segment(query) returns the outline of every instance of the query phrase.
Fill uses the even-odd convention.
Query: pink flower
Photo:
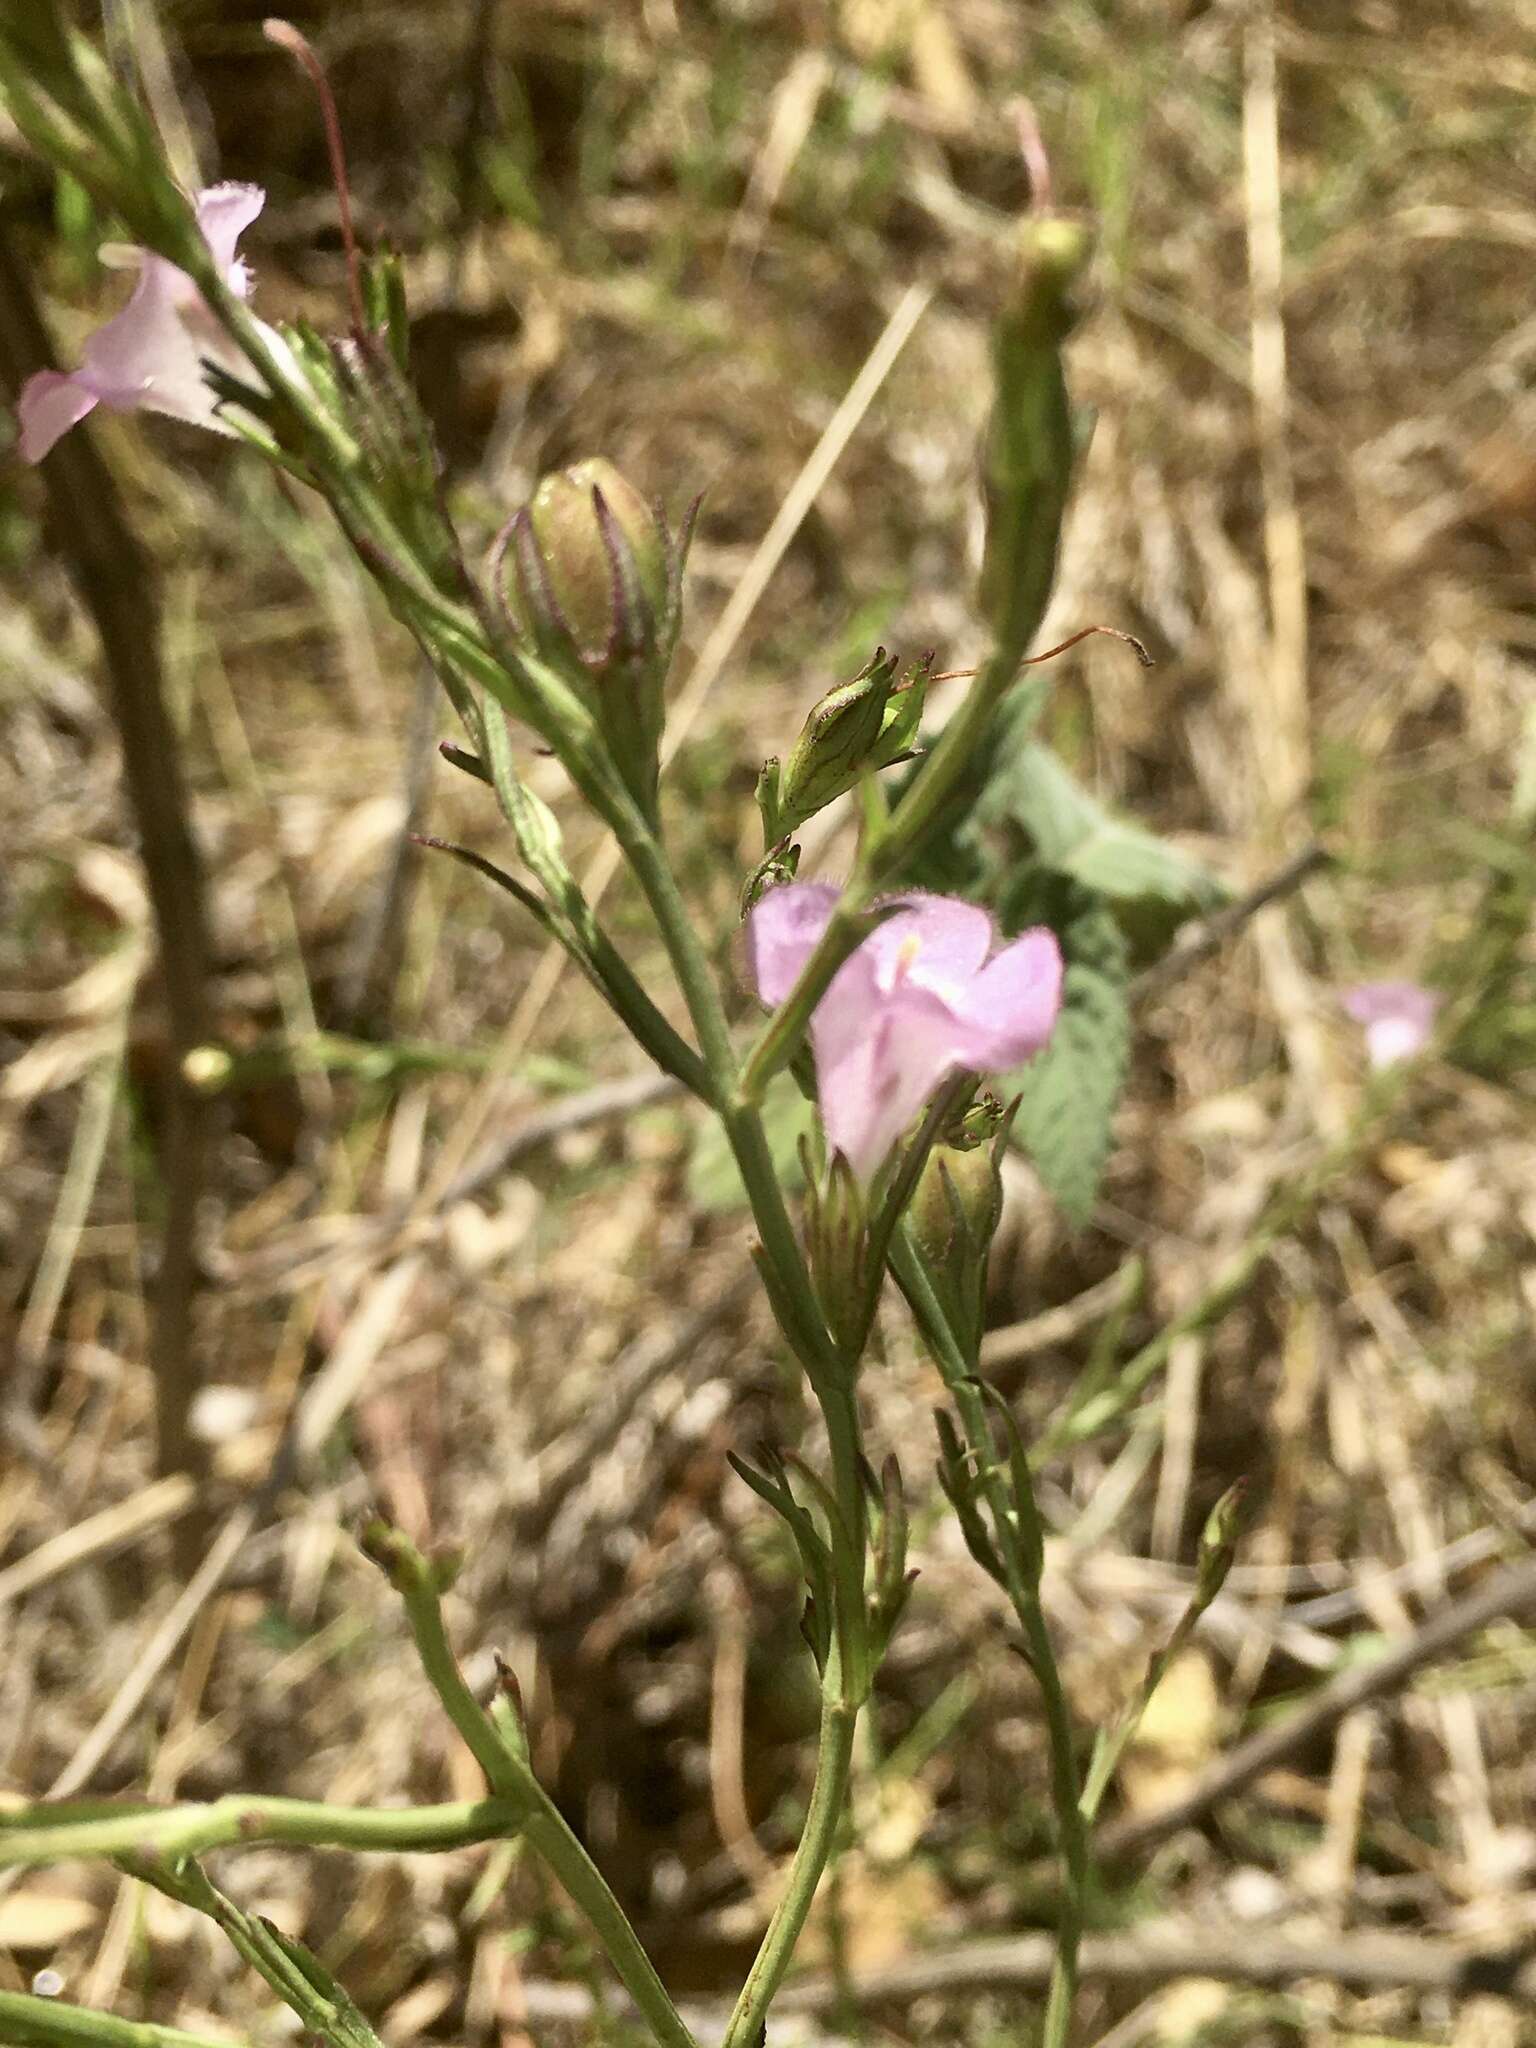
[[[40,462],[60,437],[99,404],[117,412],[146,408],[205,426],[216,427],[216,400],[201,368],[205,359],[238,371],[245,361],[214,317],[191,278],[161,256],[134,249],[139,280],[125,308],[87,340],[80,368],[72,372],[40,371],[29,378],[19,398],[20,452],[27,462]],[[238,238],[263,209],[265,194],[255,185],[224,183],[201,191],[195,202],[196,218],[214,261],[231,289],[243,299],[251,288],[248,268],[235,252]]]
[[[860,1179],[868,1179],[943,1082],[961,1070],[980,1073],[1013,1067],[1040,1050],[1050,1036],[1060,1005],[1063,965],[1055,936],[1047,929],[1033,929],[995,953],[992,922],[983,910],[954,898],[914,893],[845,960],[813,1014],[810,1028],[823,1122],[831,1147],[842,1152]],[[788,996],[828,922],[839,891],[825,884],[795,883],[772,889],[755,907],[748,926],[749,964],[759,997],[772,1006]]]
[[[1378,1069],[1419,1054],[1428,1044],[1443,996],[1420,985],[1404,981],[1382,981],[1359,984],[1342,992],[1339,1002],[1351,1019],[1364,1028],[1367,1057],[1371,1068]]]

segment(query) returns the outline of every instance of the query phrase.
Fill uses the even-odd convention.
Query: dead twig
[[[1194,1976],[1254,1988],[1278,1988],[1309,1980],[1326,1981],[1358,1993],[1406,1992],[1455,1997],[1500,1997],[1521,2006],[1536,2006],[1536,1960],[1527,1944],[1507,1949],[1472,1949],[1415,1935],[1371,1934],[1314,1940],[1249,1928],[1229,1934],[1173,1926],[1131,1934],[1088,1935],[1081,1945],[1082,1978],[1103,1983],[1156,1983]],[[851,1974],[819,1974],[788,1983],[775,2002],[776,2014],[821,2017],[849,2004],[865,2009],[946,1995],[1038,1991],[1048,1983],[1056,1950],[1051,1935],[1037,1933],[964,1943]],[[582,1987],[535,1982],[525,1985],[526,2016],[532,2022],[583,2022],[595,2011],[591,1994]],[[718,2008],[684,2008],[684,2017],[703,2042],[716,2038],[725,2014]]]
[[[1107,1982],[1165,1981],[1185,1977],[1205,1977],[1257,1988],[1276,1988],[1307,1979],[1325,1980],[1358,1992],[1401,1990],[1456,1996],[1500,1996],[1526,2006],[1536,2002],[1536,1961],[1527,1945],[1505,1950],[1471,1950],[1414,1935],[1364,1935],[1323,1940],[1287,1937],[1252,1928],[1224,1935],[1205,1930],[1090,1936],[1083,1941],[1080,1963],[1083,1978]],[[949,1992],[1040,1988],[1049,1980],[1055,1943],[1044,1933],[974,1943],[910,1959],[837,1981],[822,1976],[786,1987],[778,2002],[779,2011],[826,2012],[844,1995],[865,2006]]]
[[[1330,865],[1333,858],[1325,847],[1313,842],[1292,857],[1252,890],[1203,921],[1192,933],[1137,976],[1132,988],[1138,997],[1144,997],[1178,980],[1234,937],[1261,909],[1294,893],[1307,881]]]
[[[1099,1862],[1114,1862],[1135,1855],[1204,1818],[1223,1801],[1244,1790],[1266,1772],[1333,1731],[1354,1710],[1400,1691],[1420,1669],[1451,1652],[1494,1620],[1517,1617],[1536,1604],[1536,1554],[1506,1566],[1482,1584],[1440,1608],[1395,1648],[1368,1665],[1350,1667],[1328,1683],[1304,1709],[1238,1743],[1176,1801],[1149,1813],[1129,1815],[1097,1831],[1093,1849]],[[1042,1865],[1040,1875],[1048,1877],[1052,1866]]]

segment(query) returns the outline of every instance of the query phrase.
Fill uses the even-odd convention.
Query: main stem
[[[865,1588],[868,1519],[853,1381],[858,1361],[842,1357],[826,1328],[769,1151],[757,1102],[745,1090],[718,989],[662,848],[642,820],[615,820],[621,842],[655,915],[716,1091],[715,1102],[745,1186],[763,1250],[777,1285],[771,1290],[786,1338],[800,1360],[823,1415],[829,1443],[836,1524],[830,1531],[836,1604],[834,1644],[825,1669],[816,1773],[806,1823],[790,1865],[786,1889],[770,1921],[724,2037],[723,2048],[759,2048],[771,2003],[789,1967],[819,1883],[834,1851],[847,1795],[858,1715],[872,1680]]]
[[[816,1772],[807,1820],[789,1869],[785,1891],[775,1910],[722,2039],[722,2048],[759,2048],[771,2003],[789,1967],[822,1875],[833,1853],[847,1795],[859,1708],[840,1698],[823,1698]]]
[[[1009,1550],[1005,1548],[1009,1596],[1023,1633],[1029,1664],[1038,1684],[1046,1716],[1051,1766],[1051,1790],[1065,1875],[1057,1939],[1042,2036],[1042,2048],[1067,2048],[1078,1977],[1078,1954],[1087,1911],[1090,1868],[1088,1825],[1081,1806],[1081,1788],[1071,1716],[1036,1585],[1026,1582]],[[996,1517],[1008,1511],[995,1473],[993,1442],[984,1403],[971,1381],[953,1388],[970,1445],[988,1474],[987,1491]]]

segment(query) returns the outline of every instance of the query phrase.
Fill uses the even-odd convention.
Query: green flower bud
[[[801,1154],[807,1182],[804,1215],[808,1261],[812,1282],[830,1333],[848,1358],[855,1359],[862,1352],[873,1310],[869,1217],[865,1190],[842,1155],[836,1154],[824,1172],[817,1173],[808,1142],[802,1142]]]
[[[1000,1166],[1011,1116],[998,1123],[995,1108],[990,1119],[992,1129],[985,1142],[935,1145],[925,1163],[906,1215],[909,1227],[946,1316],[968,1357],[976,1357],[982,1333],[988,1254],[1004,1208]]]
[[[833,688],[813,707],[785,764],[775,759],[766,762],[756,791],[767,845],[771,847],[856,784],[862,775],[892,765],[908,753],[917,734],[924,706],[926,664],[915,665],[897,679],[897,660],[880,648],[854,679]]]
[[[1247,1482],[1241,1478],[1224,1492],[1209,1514],[1199,1542],[1195,1598],[1192,1607],[1195,1615],[1204,1610],[1219,1593],[1234,1562],[1239,1539],[1243,1532],[1247,1509]]]
[[[498,561],[509,551],[512,572],[497,583],[514,630],[574,681],[596,716],[622,775],[648,815],[654,816],[666,677],[680,626],[682,568],[691,534],[693,510],[677,536],[610,462],[596,457],[543,477],[530,503],[509,524]]]
[[[1058,544],[1080,438],[1067,393],[1062,364],[1062,344],[1073,323],[1070,290],[1090,254],[1091,237],[1085,225],[1060,215],[1043,214],[1021,222],[1012,283],[992,337],[995,396],[982,464],[988,527],[979,595],[981,608],[1002,650],[1015,659],[1023,657],[1046,609],[1055,575]]]

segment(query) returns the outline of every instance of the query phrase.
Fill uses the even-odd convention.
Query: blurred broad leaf
[[[979,825],[1013,826],[1028,838],[1036,859],[1044,868],[1093,890],[1110,905],[1140,961],[1164,950],[1180,923],[1218,908],[1228,897],[1224,886],[1204,867],[1132,821],[1112,813],[1078,783],[1053,751],[1028,739],[1001,754],[977,812]]]
[[[1014,901],[1017,922],[1048,921],[1058,933],[1066,964],[1061,1013],[1049,1045],[1035,1060],[1004,1079],[999,1092],[1022,1097],[1014,1134],[1066,1215],[1079,1225],[1090,1219],[1110,1146],[1113,1115],[1125,1078],[1129,1052],[1129,948],[1112,909],[1094,892],[1075,882],[1043,882],[1037,875]]]

